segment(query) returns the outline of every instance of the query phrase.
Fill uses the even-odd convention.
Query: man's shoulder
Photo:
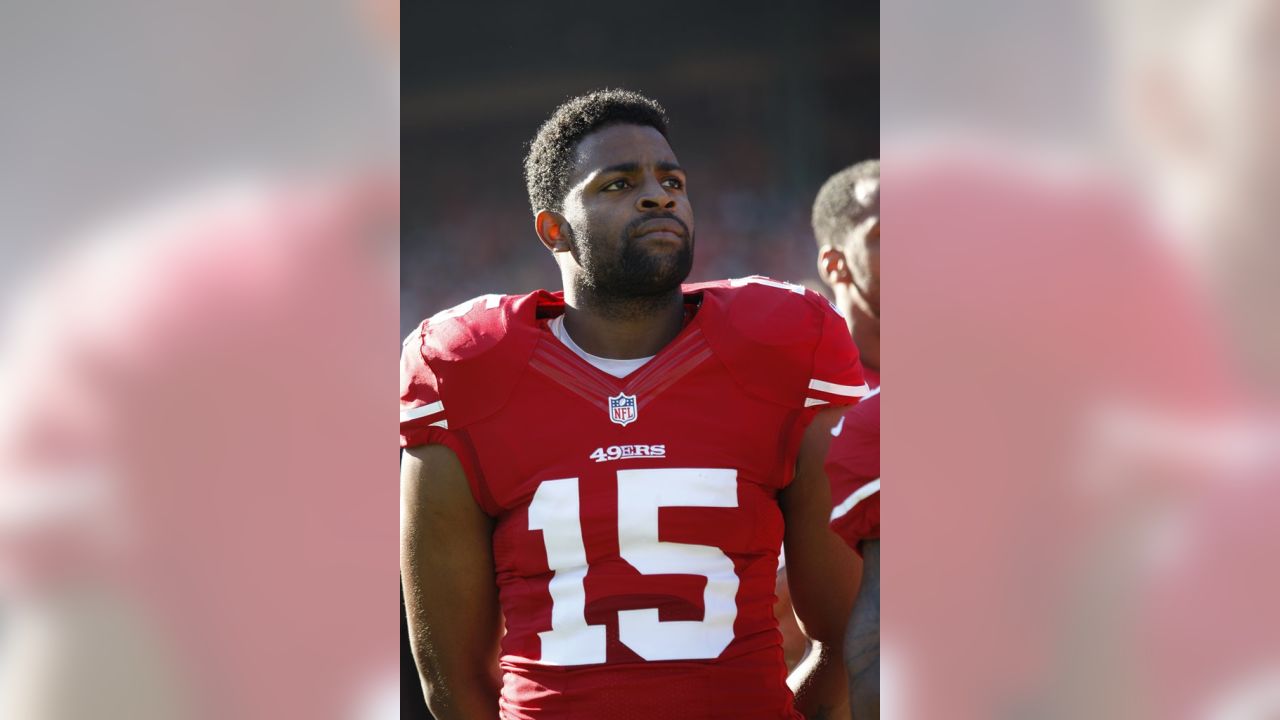
[[[689,284],[684,286],[685,295],[697,293],[713,298],[725,308],[739,313],[764,310],[784,312],[819,314],[827,310],[839,313],[824,296],[804,286],[757,275]]]
[[[508,349],[522,339],[528,340],[536,329],[539,316],[547,307],[563,302],[558,294],[540,290],[521,295],[487,294],[476,297],[439,312],[424,320],[404,339],[403,347],[405,352],[415,351],[421,355],[424,361],[431,363],[456,363],[476,359],[495,350]]]
[[[687,297],[693,295],[700,296],[705,325],[714,326],[713,331],[719,334],[730,334],[747,342],[778,346],[811,346],[821,338],[827,314],[838,317],[838,313],[825,297],[800,285],[775,280],[761,276],[749,277],[692,284],[684,288]]]
[[[401,416],[409,420],[425,418],[423,407],[441,414],[433,420],[447,422],[449,427],[460,427],[487,416],[501,407],[519,379],[540,338],[539,318],[564,303],[558,295],[541,290],[522,295],[482,295],[436,314],[422,322],[404,341],[401,356]]]
[[[825,297],[805,287],[758,276],[685,285],[686,297],[700,297],[703,330],[712,349],[746,390],[776,402],[809,406],[830,402],[841,404],[865,391],[854,347],[843,318]]]

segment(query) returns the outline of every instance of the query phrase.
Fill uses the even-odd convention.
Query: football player
[[[692,265],[695,228],[686,175],[669,143],[666,113],[657,102],[632,92],[608,89],[572,99],[557,108],[532,141],[524,166],[537,236],[562,270],[563,291],[480,297],[427,319],[405,341],[401,368],[402,573],[413,644],[428,705],[438,718],[783,718],[822,717],[846,699],[838,658],[853,595],[853,554],[827,527],[832,502],[823,464],[832,426],[844,408],[868,393],[844,319],[817,293],[761,277],[683,285]],[[775,574],[784,537],[792,600],[805,631],[815,642],[815,660],[787,678],[773,607]]]
[[[868,398],[848,411],[831,431],[833,436],[826,465],[835,505],[831,514],[831,527],[863,557],[862,578],[845,636],[844,655],[850,690],[850,703],[854,719],[879,718],[879,444],[880,429],[879,160],[867,160],[835,174],[821,188],[813,208],[812,223],[819,246],[818,271],[833,292],[859,350],[865,377],[872,388]]]

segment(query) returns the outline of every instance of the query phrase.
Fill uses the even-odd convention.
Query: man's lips
[[[655,219],[644,222],[637,226],[632,235],[637,238],[644,237],[652,237],[656,239],[665,236],[669,236],[674,239],[685,239],[686,231],[683,225],[677,221],[669,219]]]

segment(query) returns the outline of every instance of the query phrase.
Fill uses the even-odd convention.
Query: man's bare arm
[[[847,714],[847,683],[841,661],[845,627],[852,606],[858,580],[857,556],[829,527],[831,507],[830,488],[823,467],[830,438],[830,429],[844,411],[840,407],[819,412],[806,431],[794,479],[779,497],[786,524],[785,537],[786,564],[792,601],[801,628],[814,643],[810,656],[794,670],[787,681],[795,693],[797,708],[809,718]]]
[[[861,545],[863,556],[863,570],[861,583],[845,636],[844,655],[853,720],[879,720],[879,676],[880,646],[879,637],[880,615],[879,540],[864,540]]]
[[[492,522],[473,499],[463,469],[451,449],[434,445],[406,449],[401,470],[401,571],[412,650],[418,666],[427,705],[438,720],[491,720],[497,716],[500,679],[497,663],[501,624],[492,551]]]

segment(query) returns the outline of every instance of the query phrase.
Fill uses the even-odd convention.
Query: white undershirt
[[[549,323],[549,328],[555,337],[573,352],[596,368],[617,378],[623,378],[638,369],[655,356],[632,359],[612,359],[595,356],[583,350],[574,342],[565,329],[563,315],[553,318]]]

